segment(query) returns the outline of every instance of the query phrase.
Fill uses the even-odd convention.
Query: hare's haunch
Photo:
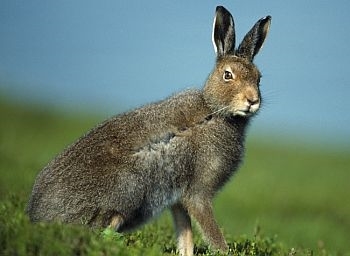
[[[47,165],[37,176],[28,205],[27,211],[32,221],[57,221],[69,223],[85,224],[95,227],[111,227],[120,232],[132,230],[168,208],[172,211],[177,231],[179,254],[184,255],[192,255],[193,251],[191,217],[197,221],[208,241],[215,248],[225,251],[229,249],[213,215],[212,200],[217,191],[227,182],[239,165],[243,156],[245,133],[250,117],[258,111],[261,104],[261,97],[259,89],[260,73],[252,61],[264,43],[270,24],[271,16],[260,19],[247,34],[240,45],[235,49],[235,31],[233,17],[224,7],[218,6],[216,12],[213,27],[213,43],[217,55],[216,64],[202,90],[187,90],[162,101],[154,103],[114,117],[100,124],[67,148]]]

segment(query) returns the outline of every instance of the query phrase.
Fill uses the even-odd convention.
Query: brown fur
[[[212,200],[218,190],[227,182],[239,165],[244,153],[244,141],[246,129],[249,119],[259,108],[261,101],[258,85],[260,73],[251,61],[260,48],[266,36],[270,22],[270,16],[260,20],[248,34],[250,38],[242,40],[244,51],[234,50],[234,31],[232,15],[222,7],[217,7],[214,34],[218,57],[216,65],[209,77],[203,90],[188,90],[156,103],[150,104],[112,118],[99,125],[68,147],[48,164],[37,176],[28,205],[27,211],[32,221],[59,221],[101,227],[109,226],[120,232],[132,230],[167,208],[171,209],[177,229],[179,251],[181,255],[191,255],[193,251],[191,217],[196,220],[211,245],[225,252],[228,247],[213,215]]]

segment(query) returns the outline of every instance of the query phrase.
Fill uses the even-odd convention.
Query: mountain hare
[[[47,165],[37,176],[27,210],[32,221],[59,221],[69,223],[85,224],[95,227],[111,227],[119,232],[132,230],[160,213],[167,208],[171,209],[177,231],[178,247],[180,255],[193,255],[191,217],[196,220],[204,235],[214,248],[227,252],[228,246],[213,216],[212,200],[217,191],[228,181],[241,162],[244,151],[244,140],[249,118],[258,111],[261,103],[259,88],[260,73],[252,61],[262,46],[267,35],[271,20],[270,16],[260,19],[247,34],[240,45],[235,50],[235,30],[232,15],[223,7],[217,6],[213,27],[213,43],[217,55],[215,68],[209,76],[202,90],[187,90],[163,100],[114,117],[100,124],[67,148]]]

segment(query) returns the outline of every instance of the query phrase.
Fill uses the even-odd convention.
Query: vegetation
[[[257,136],[250,136],[244,165],[225,188],[219,193],[215,202],[215,213],[228,241],[232,255],[350,255],[350,204],[348,195],[350,175],[349,169],[350,163],[349,152],[331,150],[320,147],[315,148],[303,145],[285,144]],[[25,206],[36,175],[45,164],[66,146],[101,120],[98,116],[88,116],[77,113],[73,115],[60,112],[47,112],[39,107],[16,106],[0,100],[0,113],[2,117],[0,128],[0,255],[173,255],[176,251],[176,242],[170,214],[166,212],[158,219],[151,222],[139,230],[129,234],[118,234],[110,230],[91,230],[86,227],[65,225],[60,223],[44,224],[31,224],[24,212]],[[217,255],[210,251],[196,230],[195,235],[196,255]]]

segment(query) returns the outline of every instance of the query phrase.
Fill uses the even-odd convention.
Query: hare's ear
[[[218,58],[224,55],[229,54],[234,54],[235,42],[235,31],[233,18],[229,11],[222,6],[216,6],[216,13],[213,24],[212,39],[214,47],[216,53]]]
[[[271,16],[266,16],[258,21],[246,35],[237,50],[236,55],[241,57],[246,58],[251,61],[253,61],[254,57],[259,51],[261,49],[269,30],[270,25],[271,21]]]

